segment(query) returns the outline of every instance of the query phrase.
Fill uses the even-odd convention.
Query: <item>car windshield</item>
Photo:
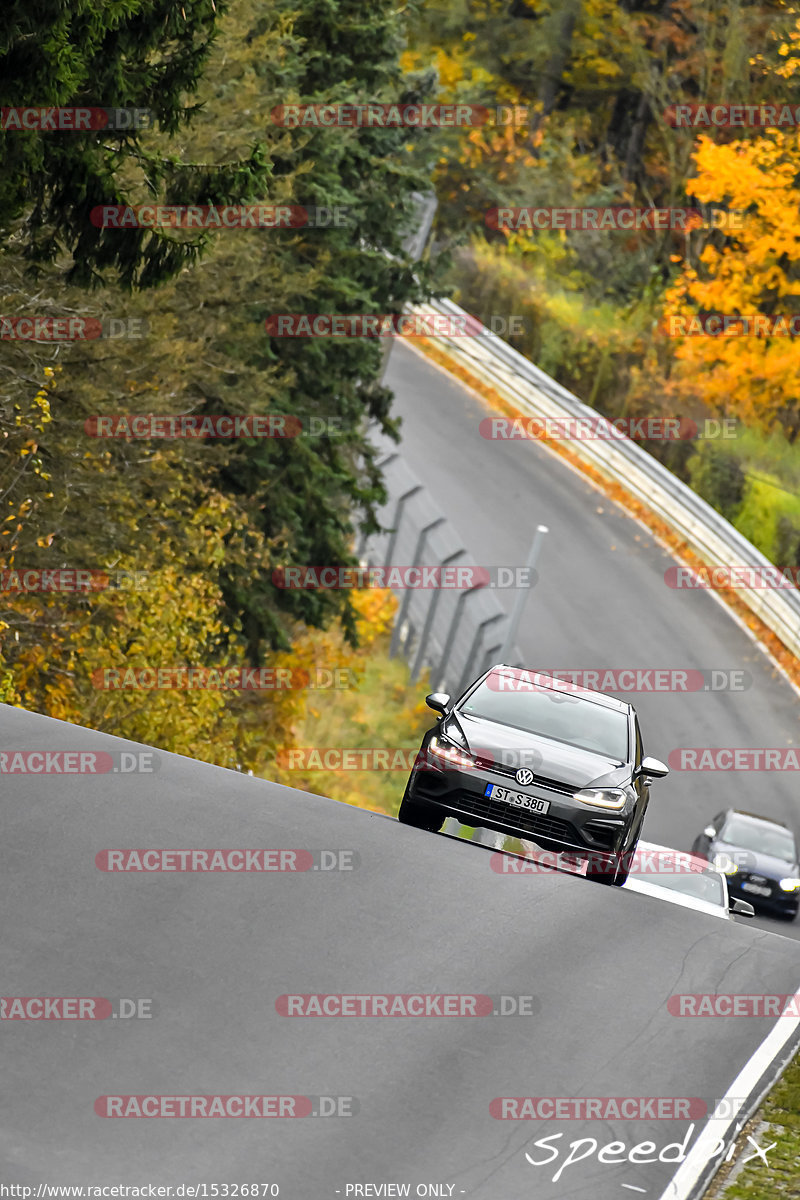
[[[499,723],[602,755],[620,764],[628,760],[628,722],[626,713],[576,696],[544,688],[527,691],[501,691],[484,680],[460,708],[465,714]]]
[[[710,871],[681,871],[670,873],[659,871],[639,871],[631,870],[631,876],[649,884],[675,891],[705,902],[726,907],[726,899],[723,881],[718,873]]]
[[[791,864],[796,861],[796,848],[793,836],[789,830],[766,824],[756,824],[732,814],[727,820],[719,836],[722,841],[735,846],[774,857]]]

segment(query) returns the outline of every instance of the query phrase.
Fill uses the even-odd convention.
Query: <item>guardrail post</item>
[[[390,645],[389,655],[392,659],[396,656],[399,644],[399,631],[406,618],[413,589],[406,588],[398,615],[395,624]],[[446,517],[439,517],[421,530],[414,553],[412,565],[417,565],[422,554],[428,535],[432,530],[445,522]]]
[[[501,648],[499,657],[501,662],[507,662],[509,656],[513,650],[527,597],[527,591],[523,588],[518,588],[504,641]],[[539,557],[544,537],[549,531],[547,526],[540,524],[537,528],[530,549],[526,566],[532,572]]]
[[[360,562],[363,557],[369,540],[369,534],[365,532],[361,536],[358,543],[357,554]],[[378,461],[377,465],[382,469],[389,465],[393,461],[399,457],[398,452],[393,452]],[[400,510],[399,504],[398,504],[395,517],[396,520]]]
[[[391,564],[399,532],[399,528],[403,510],[405,505],[410,498],[423,489],[422,484],[414,486],[400,496],[397,503],[394,516],[390,527],[391,532],[384,563],[384,567],[388,567]]]
[[[499,653],[502,648],[501,644],[498,643],[493,646],[488,648],[485,654],[481,668],[481,672],[486,671],[493,661],[503,661],[500,657]]]
[[[456,695],[460,695],[464,691],[471,679],[473,661],[479,649],[483,636],[484,630],[499,620],[507,619],[506,614],[500,613],[486,619],[479,624],[459,683]]]
[[[433,592],[431,599],[412,668],[410,678],[414,683],[422,666],[425,651],[441,595],[441,574],[439,580],[439,585]],[[452,554],[442,561],[437,568],[438,572],[468,552],[462,547],[460,550]]]
[[[445,673],[446,667],[463,613],[466,601],[472,593],[483,588],[486,584],[480,583],[466,590],[459,596],[436,675],[432,682],[436,689],[443,690],[443,682],[446,677]]]

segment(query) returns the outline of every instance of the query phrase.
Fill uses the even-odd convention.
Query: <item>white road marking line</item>
[[[729,1130],[737,1121],[737,1115],[717,1119],[711,1116],[686,1158],[658,1200],[686,1200],[708,1163],[711,1149],[720,1141],[724,1141]],[[772,1030],[746,1063],[720,1102],[729,1101],[735,1097],[748,1096],[752,1094],[768,1067],[772,1064],[800,1026],[800,1016],[791,1018],[781,1016],[777,1018]],[[800,988],[788,1003],[800,1007]]]

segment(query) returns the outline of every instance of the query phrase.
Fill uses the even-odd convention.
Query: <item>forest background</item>
[[[690,0],[619,3],[613,0],[434,0],[398,8],[382,0],[186,0],[87,0],[49,12],[10,0],[0,34],[0,106],[86,105],[147,108],[153,125],[116,134],[0,130],[0,311],[4,315],[96,318],[143,335],[61,343],[0,339],[0,570],[79,567],[104,572],[117,584],[92,592],[19,593],[6,574],[0,597],[0,699],[25,708],[383,811],[396,812],[403,773],[290,771],[285,752],[294,747],[415,746],[429,716],[402,663],[387,656],[394,601],[385,591],[288,591],[274,585],[274,571],[292,564],[353,564],[356,533],[372,530],[384,494],[369,431],[396,432],[379,339],[297,341],[267,336],[263,323],[271,313],[393,312],[444,293],[481,318],[518,318],[511,343],[606,416],[729,421],[734,437],[642,443],[780,565],[800,566],[800,342],[794,337],[671,337],[668,319],[708,314],[800,314],[800,13],[790,5]],[[103,230],[88,219],[94,205],[154,201],[185,204],[262,203],[341,207],[349,216],[342,226],[268,231]],[[279,104],[464,102],[527,112],[524,122],[451,129],[282,127],[269,116]],[[335,433],[283,439],[130,440],[89,437],[86,422],[96,414],[289,414]],[[695,207],[701,216],[685,230],[495,229],[485,217],[496,207],[603,207]],[[182,667],[339,672],[351,687],[263,690],[102,687],[103,672]],[[765,104],[784,114],[779,128],[675,128],[673,105]],[[433,187],[439,203],[424,260],[411,263],[402,249],[416,219],[415,196]]]

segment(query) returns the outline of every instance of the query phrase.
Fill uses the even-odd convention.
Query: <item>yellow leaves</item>
[[[457,48],[452,55],[443,49],[438,50],[435,57],[435,63],[442,86],[446,89],[452,89],[465,78],[466,71],[465,64],[465,54]]]
[[[745,213],[743,228],[726,234],[722,249],[709,242],[700,256],[698,267],[687,266],[665,295],[664,315],[693,315],[699,312],[746,315],[786,315],[785,298],[793,313],[796,282],[785,269],[800,257],[800,235],[796,223],[800,193],[794,181],[800,176],[800,152],[795,135],[777,129],[749,141],[718,145],[704,137],[699,140],[695,155],[697,176],[688,182],[687,189],[702,202],[722,204]],[[675,392],[702,398],[712,409],[740,417],[765,429],[791,416],[800,387],[800,339],[748,336],[744,337],[686,337],[676,342]]]

